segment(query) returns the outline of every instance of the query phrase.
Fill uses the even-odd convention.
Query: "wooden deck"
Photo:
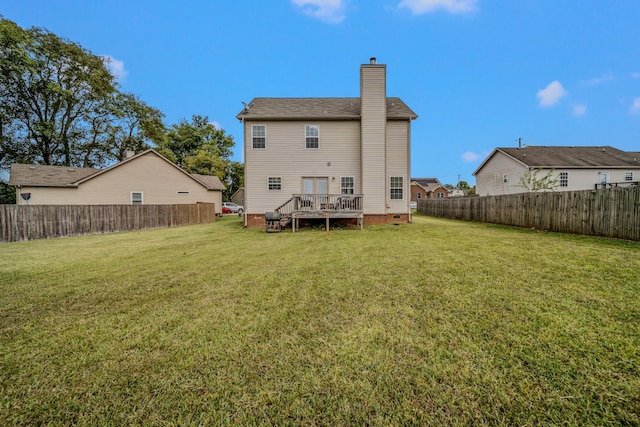
[[[291,199],[276,210],[285,218],[290,218],[293,233],[299,226],[299,220],[313,219],[324,220],[326,230],[330,230],[330,223],[332,219],[356,219],[361,229],[363,228],[363,220],[364,216],[362,208],[363,196],[354,194],[294,194]]]

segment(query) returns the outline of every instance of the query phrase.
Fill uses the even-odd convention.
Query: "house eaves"
[[[255,121],[264,120],[274,121],[313,120],[360,120],[361,116],[360,98],[254,98],[236,117],[240,120],[251,120]],[[412,120],[418,117],[400,98],[390,96],[387,100],[387,120]]]

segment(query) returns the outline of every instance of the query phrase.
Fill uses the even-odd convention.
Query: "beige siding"
[[[409,206],[410,196],[410,179],[408,167],[409,161],[409,127],[410,125],[408,121],[389,121],[387,125],[386,160],[386,187],[387,185],[386,195],[389,213],[406,213],[410,212]],[[403,200],[390,200],[389,187],[390,177],[403,177]]]
[[[386,214],[387,188],[385,169],[386,165],[386,65],[362,65],[361,70],[361,102],[362,172],[364,203],[364,213],[369,214]]]
[[[326,122],[322,121],[287,121],[259,122],[245,121],[245,128],[245,207],[247,213],[260,214],[273,210],[291,198],[292,194],[302,193],[302,177],[327,177],[329,181],[329,193],[340,193],[340,177],[352,175],[355,179],[355,193],[362,193],[362,181],[360,173],[360,127],[357,121]],[[251,128],[254,124],[266,125],[266,149],[252,149]],[[307,124],[319,125],[319,149],[305,149],[305,128]],[[267,177],[282,177],[282,191],[269,191],[267,187]]]
[[[522,193],[527,191],[520,183],[521,176],[528,168],[500,152],[496,152],[476,175],[476,191],[479,196],[485,196]],[[640,180],[640,169],[619,169],[601,168],[579,169],[564,169],[558,168],[553,171],[553,176],[559,178],[560,173],[564,172],[568,173],[568,185],[564,187],[557,187],[554,191],[574,191],[594,189],[596,184],[600,183],[602,173],[609,173],[609,182],[624,182],[626,172],[633,172],[634,181]],[[544,170],[539,173],[540,178],[545,176],[549,170]],[[504,176],[507,175],[506,182]]]
[[[82,183],[76,188],[34,187],[25,187],[18,189],[19,193],[31,192],[30,204],[51,204],[56,205],[65,204],[76,205],[131,204],[131,192],[143,192],[143,204],[193,204],[199,202],[215,203],[216,211],[221,212],[222,191],[210,191],[181,171],[151,152],[118,166]],[[21,204],[25,203],[19,195],[18,200]],[[181,195],[177,192],[189,192]]]

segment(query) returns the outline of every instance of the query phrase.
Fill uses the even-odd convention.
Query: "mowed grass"
[[[484,425],[640,425],[640,243],[550,233],[416,216],[413,224],[366,227],[364,231],[350,229],[271,234],[255,229],[242,229],[238,217],[228,217],[209,225],[0,245],[0,425]]]

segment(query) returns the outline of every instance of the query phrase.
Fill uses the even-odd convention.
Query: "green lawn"
[[[386,425],[639,425],[640,417],[640,244],[421,217],[411,224],[366,227],[364,231],[348,229],[271,234],[255,229],[241,229],[239,217],[229,216],[211,224],[179,228],[0,245],[0,425]]]

